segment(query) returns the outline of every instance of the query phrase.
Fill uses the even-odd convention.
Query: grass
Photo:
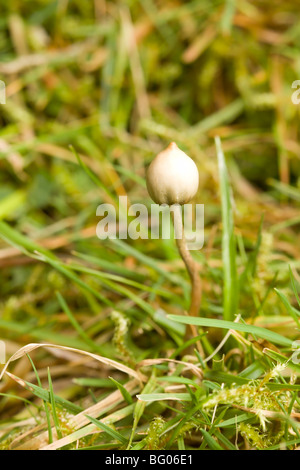
[[[68,0],[64,2],[39,0],[21,3],[14,0],[2,6],[0,25],[0,79],[6,83],[6,105],[0,105],[0,338],[5,343],[7,364],[0,366],[0,449],[171,450],[243,450],[300,449],[300,370],[298,349],[300,316],[299,173],[299,107],[291,102],[293,80],[299,79],[299,22],[295,2],[181,1],[132,0],[125,2]],[[173,239],[97,239],[97,207],[103,203],[113,204],[118,215],[120,196],[127,196],[129,204],[143,203],[150,209],[151,202],[145,186],[145,169],[156,154],[173,141],[196,162],[200,176],[199,191],[193,202],[205,204],[205,247],[190,253],[199,265],[202,282],[201,316],[187,318],[191,289],[188,276]],[[196,336],[186,340],[185,331],[188,324],[194,325]]]

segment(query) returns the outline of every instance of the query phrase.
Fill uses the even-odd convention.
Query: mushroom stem
[[[177,205],[173,205],[172,216],[174,227],[176,242],[180,255],[187,269],[191,282],[192,291],[191,292],[191,300],[189,310],[189,315],[194,316],[198,316],[200,309],[202,290],[201,281],[199,273],[199,266],[192,257],[186,243],[183,227],[182,212],[181,206],[176,204]],[[197,328],[193,325],[189,325],[193,337],[197,337]],[[202,347],[198,341],[197,346],[200,353],[203,353]],[[185,339],[189,339],[188,328]]]

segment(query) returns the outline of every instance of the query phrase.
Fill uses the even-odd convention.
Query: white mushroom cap
[[[187,155],[179,149],[176,143],[172,142],[166,149],[158,154],[151,163],[147,171],[146,178],[147,188],[150,196],[156,204],[184,204],[190,201],[197,193],[199,181],[199,175],[197,167],[193,160]]]

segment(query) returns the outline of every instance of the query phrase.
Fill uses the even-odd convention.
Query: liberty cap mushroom
[[[146,176],[147,189],[151,198],[158,204],[164,204],[172,206],[172,219],[174,224],[176,243],[181,257],[186,267],[191,280],[192,288],[189,315],[196,316],[199,314],[201,299],[201,282],[199,274],[199,265],[192,257],[188,249],[184,235],[183,229],[182,210],[181,205],[185,204],[191,200],[197,192],[199,183],[199,175],[197,167],[193,160],[180,149],[173,141],[166,149],[158,154],[151,163],[148,169]],[[195,325],[189,325],[192,336],[196,337],[198,334]],[[199,340],[196,344],[201,355],[204,354]],[[186,333],[186,341],[190,338],[187,328]],[[176,234],[182,234],[177,238]]]
[[[160,204],[165,204],[169,205],[178,204],[182,205],[190,201],[197,193],[199,181],[199,175],[197,167],[193,160],[179,148],[173,141],[168,147],[157,155],[151,163],[146,174],[146,181],[149,194],[155,203]]]

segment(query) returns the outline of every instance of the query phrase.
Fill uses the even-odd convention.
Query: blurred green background
[[[163,1],[145,0],[124,2],[99,0],[16,1],[5,2],[1,0],[0,39],[1,52],[0,77],[6,84],[6,104],[0,105],[0,217],[30,239],[55,252],[62,262],[80,262],[76,252],[94,257],[86,262],[152,286],[166,282],[165,273],[176,270],[178,257],[172,241],[137,241],[133,243],[101,242],[95,238],[97,206],[105,201],[118,205],[119,195],[127,195],[130,203],[139,202],[151,203],[145,188],[145,169],[154,156],[173,140],[196,161],[200,174],[200,189],[195,202],[205,203],[206,247],[195,257],[204,264],[205,312],[219,311],[221,291],[220,219],[221,215],[216,155],[213,137],[219,134],[226,155],[236,206],[235,219],[242,265],[247,252],[255,246],[261,220],[264,214],[261,272],[256,280],[255,294],[244,298],[245,316],[253,315],[252,306],[264,297],[266,285],[280,265],[279,276],[284,283],[288,278],[287,260],[296,266],[299,253],[299,107],[291,102],[292,82],[300,77],[298,6],[293,2],[272,1]],[[73,284],[65,284],[64,277],[55,270],[41,265],[4,242],[0,248],[2,319],[12,321],[28,319],[30,325],[46,327],[48,337],[61,326],[53,321],[60,308],[52,290],[61,287],[76,309],[82,306],[82,299]],[[123,298],[124,293],[102,285],[100,280],[81,273],[82,279],[95,290],[103,290],[99,301]],[[186,280],[184,297],[176,300],[180,309],[187,306],[189,286]],[[81,157],[78,162],[71,145]],[[152,257],[147,260],[137,253]],[[93,305],[94,314],[99,308]]]
[[[0,337],[5,340],[8,357],[28,342],[49,342],[100,353],[136,368],[137,361],[168,355],[182,344],[183,326],[170,322],[159,309],[182,315],[189,305],[190,282],[173,240],[98,240],[96,236],[98,204],[111,203],[118,209],[118,196],[127,196],[129,203],[152,204],[145,186],[145,170],[155,155],[173,141],[196,162],[200,176],[200,187],[194,202],[205,204],[205,246],[193,256],[200,264],[203,286],[202,317],[221,317],[223,310],[222,220],[220,187],[214,136],[220,136],[226,159],[232,193],[237,251],[239,310],[244,320],[277,331],[291,339],[298,333],[299,319],[291,307],[296,305],[290,282],[289,267],[299,289],[300,229],[299,105],[292,104],[292,83],[300,77],[300,29],[299,6],[296,1],[200,0],[195,1],[159,0],[108,1],[104,0],[0,0],[0,79],[6,84],[6,104],[0,104]],[[71,400],[86,395],[83,388],[66,385],[66,376],[84,378],[94,372],[79,366],[66,367],[67,358],[39,350],[33,358],[44,380],[47,365],[62,366],[55,371],[55,389]],[[226,370],[241,371],[253,363],[252,343],[248,351],[241,348],[234,361],[225,358]],[[259,355],[249,380],[260,376],[272,363]],[[19,411],[18,405],[3,401],[0,406],[6,418]],[[26,377],[31,364],[23,361],[14,371],[19,377]],[[214,348],[222,336],[215,329],[208,337]],[[256,353],[269,343],[253,342]],[[287,303],[275,293],[273,287],[279,287]]]
[[[207,304],[219,305],[220,287],[211,285],[211,279],[220,279],[220,205],[216,155],[213,137],[219,134],[226,156],[235,198],[237,234],[243,239],[244,250],[253,248],[263,214],[266,231],[262,240],[267,253],[277,261],[296,258],[299,253],[298,235],[299,181],[299,107],[291,102],[292,82],[300,77],[299,45],[300,37],[297,5],[293,2],[177,1],[157,2],[150,0],[120,2],[102,0],[14,1],[1,3],[0,37],[1,53],[0,78],[6,83],[6,104],[0,106],[0,217],[45,248],[54,249],[62,260],[72,259],[75,250],[102,259],[103,267],[119,271],[116,265],[129,266],[129,277],[136,276],[136,253],[126,247],[108,242],[101,243],[95,238],[97,206],[104,202],[118,203],[118,196],[127,195],[130,202],[151,202],[145,188],[145,169],[154,156],[173,140],[196,161],[200,174],[200,189],[195,202],[205,203],[206,247],[196,257],[207,262]],[[38,313],[41,307],[43,312],[56,313],[58,305],[51,294],[54,287],[68,287],[55,271],[43,268],[4,243],[0,251],[1,277],[2,319],[26,319],[24,308],[31,322],[38,324],[51,321]],[[174,269],[174,260],[177,256],[173,243],[136,240],[133,249],[167,262],[161,272]],[[145,280],[150,272],[141,265],[140,280]],[[258,293],[263,297],[262,280],[258,279]],[[293,229],[282,233],[281,228],[290,225]],[[80,156],[80,165],[70,145]],[[33,295],[33,302],[27,302],[29,293]],[[273,273],[263,274],[268,280]]]

